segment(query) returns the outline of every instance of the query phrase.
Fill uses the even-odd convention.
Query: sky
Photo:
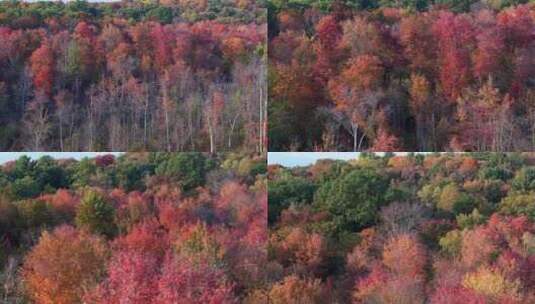
[[[0,152],[0,164],[17,159],[23,155],[27,155],[32,159],[37,159],[45,155],[48,155],[56,159],[68,158],[81,159],[85,157],[93,157],[97,155],[107,154],[111,154],[118,155],[122,152]]]
[[[268,152],[268,164],[277,164],[282,165],[286,167],[303,166],[314,164],[317,160],[322,159],[348,160],[357,158],[359,154],[358,152]]]
[[[349,160],[358,158],[360,153],[358,152],[268,152],[268,165],[274,164],[278,164],[286,167],[305,166],[313,164],[318,160],[322,159],[343,160]],[[394,154],[399,155],[406,155],[410,152],[394,152]],[[384,152],[374,152],[380,156],[384,155]],[[433,152],[415,152],[421,154],[428,154]],[[457,153],[463,153],[461,152],[454,152]]]

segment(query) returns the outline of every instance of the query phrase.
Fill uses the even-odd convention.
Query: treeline
[[[13,3],[4,1],[0,5],[3,11],[0,16],[6,26],[0,27],[0,150],[113,151],[208,151],[213,152],[225,150],[265,151],[266,136],[265,132],[267,100],[266,83],[265,23],[222,22],[211,20],[184,22],[176,18],[169,24],[147,16],[138,18],[122,17],[120,8],[127,9],[140,3],[88,4],[84,2],[73,2],[68,4],[36,3]],[[36,25],[21,25],[19,18],[35,18]],[[87,12],[70,12],[71,7],[87,7]],[[35,16],[29,10],[40,11]],[[118,9],[107,10],[108,5]]]
[[[0,188],[0,299],[7,303],[167,303],[237,303],[266,281],[264,267],[266,260],[267,222],[266,167],[265,158],[257,155],[181,153],[128,153],[117,157],[106,155],[76,161],[71,159],[55,160],[49,157],[32,160],[22,157],[1,167]]]
[[[270,235],[268,249],[272,279],[271,287],[264,291],[270,298],[269,303],[462,303],[530,303],[534,302],[535,238],[535,160],[533,154],[469,153],[465,154],[387,155],[364,154],[357,159],[349,161],[321,160],[310,166],[290,168],[274,165],[268,166],[268,198]]]
[[[59,1],[29,1],[7,0],[0,3],[0,24],[16,28],[37,28],[46,24],[47,20],[51,18],[58,18],[69,22],[87,20],[97,21],[102,18],[109,19],[118,18],[127,20],[128,22],[155,21],[166,24],[176,22],[194,22],[204,20],[214,20],[224,23],[250,23],[255,22],[260,24],[265,22],[266,11],[258,1],[242,0],[244,1],[224,0],[211,1],[203,0],[196,1],[182,0],[144,1],[133,1],[91,2],[79,0],[65,2]]]
[[[310,0],[268,0],[267,4],[270,10],[268,13],[277,13],[281,10],[292,9],[301,9],[314,8],[325,12],[334,11],[344,7],[348,9],[367,10],[371,10],[379,8],[401,8],[413,11],[423,11],[435,8],[440,8],[447,9],[454,12],[467,12],[473,9],[484,8],[497,9],[502,9],[507,7],[530,2],[529,0],[406,0],[402,1],[388,0]]]
[[[270,16],[270,30],[269,51],[270,73],[269,134],[271,151],[299,150],[396,151],[530,151],[535,149],[534,133],[535,39],[531,32],[535,26],[534,6],[529,4],[514,6],[498,11],[481,7],[474,8],[467,13],[456,13],[436,7],[424,12],[412,12],[406,9],[382,8],[369,11],[353,10],[340,3],[326,14],[315,8],[291,8],[280,10],[278,14]]]

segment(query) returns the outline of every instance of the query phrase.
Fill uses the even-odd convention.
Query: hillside
[[[268,194],[270,235],[268,244],[269,268],[273,275],[271,286],[265,292],[273,303],[423,303],[440,304],[463,303],[532,303],[535,299],[534,287],[535,259],[535,170],[533,154],[467,153],[465,154],[387,155],[364,154],[357,159],[349,161],[320,160],[311,166],[288,168],[273,164],[268,167]],[[250,303],[263,303],[261,293]]]
[[[71,159],[55,160],[47,156],[34,160],[24,156],[0,167],[0,298],[7,303],[123,303],[128,300],[134,303],[237,303],[253,290],[263,286],[267,274],[264,269],[266,258],[265,246],[267,239],[267,202],[265,172],[266,165],[263,157],[231,154],[210,156],[199,153],[127,153],[116,158],[112,155],[103,155],[78,161]]]
[[[156,4],[149,2],[90,3],[79,1],[66,3],[48,2],[29,3],[2,1],[0,5],[0,92],[0,149],[4,151],[148,151],[265,151],[266,100],[266,35],[265,10],[253,3],[228,1]]]

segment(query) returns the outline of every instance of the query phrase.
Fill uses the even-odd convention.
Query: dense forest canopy
[[[325,12],[334,11],[342,7],[349,9],[366,10],[371,10],[382,7],[387,8],[402,8],[415,11],[423,11],[438,7],[450,10],[456,12],[466,12],[475,7],[486,7],[494,9],[501,9],[506,7],[531,2],[528,0],[462,0],[407,0],[402,1],[384,0],[293,0],[268,0],[269,13],[276,13],[281,10],[288,9],[300,9],[315,8]]]
[[[62,304],[87,303],[239,303],[250,293],[264,286],[268,274],[264,269],[266,258],[267,227],[266,160],[260,155],[180,153],[127,153],[118,157],[103,155],[78,161],[71,159],[54,159],[47,156],[34,160],[26,156],[0,167],[0,299],[6,303],[55,303]]]
[[[270,303],[427,303],[436,304],[467,303],[533,303],[535,299],[535,156],[531,154],[470,153],[460,154],[420,154],[396,155],[387,153],[383,156],[372,154],[363,154],[357,159],[346,161],[324,159],[309,166],[288,168],[277,165],[268,165],[268,195],[270,235],[268,244],[269,268],[273,272],[271,286],[263,292],[270,297]],[[257,293],[256,303],[268,303]]]
[[[183,1],[164,3],[129,1],[114,3],[88,3],[83,1],[30,3],[2,1],[0,5],[0,150],[111,151],[234,151],[238,150],[264,152],[266,142],[267,96],[266,87],[266,34],[265,11],[252,1]]]
[[[227,0],[169,0],[153,1],[131,0],[102,2],[77,0],[64,2],[60,1],[27,1],[7,0],[0,5],[0,24],[20,28],[36,28],[45,24],[48,18],[58,18],[73,22],[77,20],[89,20],[97,21],[102,18],[110,19],[115,18],[125,19],[130,22],[151,21],[158,21],[166,24],[174,22],[194,22],[204,20],[214,20],[224,23],[249,23],[254,22],[261,24],[265,22],[267,12],[259,2],[246,0],[241,1]]]
[[[269,129],[270,151],[367,151],[535,151],[534,115],[535,77],[535,5],[518,2],[448,1],[426,5],[426,9],[421,11],[411,8],[410,1],[379,2],[365,10],[354,8],[353,1],[272,1],[269,13]],[[455,9],[457,4],[464,4],[462,9]]]

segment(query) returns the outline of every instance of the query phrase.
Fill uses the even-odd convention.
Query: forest
[[[268,3],[269,44],[269,151],[459,151],[474,152],[497,151],[535,151],[535,5],[526,1],[421,0],[393,1],[388,0],[296,1],[275,0]]]
[[[265,152],[266,148],[267,91],[266,10],[254,1],[149,1],[126,1],[109,3],[90,3],[83,1],[29,3],[17,1],[0,1],[0,151],[200,151],[213,153],[223,151]]]
[[[502,303],[535,303],[535,155],[531,153],[433,153],[424,154],[361,153],[359,157],[348,161],[325,159],[308,166],[289,167],[273,164],[268,166],[268,207],[269,235],[268,250],[269,268],[272,275],[271,287],[265,291],[270,301],[262,301],[259,293],[257,303],[376,303],[421,304]]]
[[[176,303],[180,304],[211,303],[241,303],[252,292],[264,286],[268,275],[264,268],[266,261],[267,225],[266,160],[262,155],[226,153],[215,154],[189,153],[164,153],[131,152],[117,156],[104,153],[92,158],[74,159],[54,159],[48,155],[34,160],[25,155],[0,167],[0,302],[13,304],[26,303],[48,304],[99,303]]]

